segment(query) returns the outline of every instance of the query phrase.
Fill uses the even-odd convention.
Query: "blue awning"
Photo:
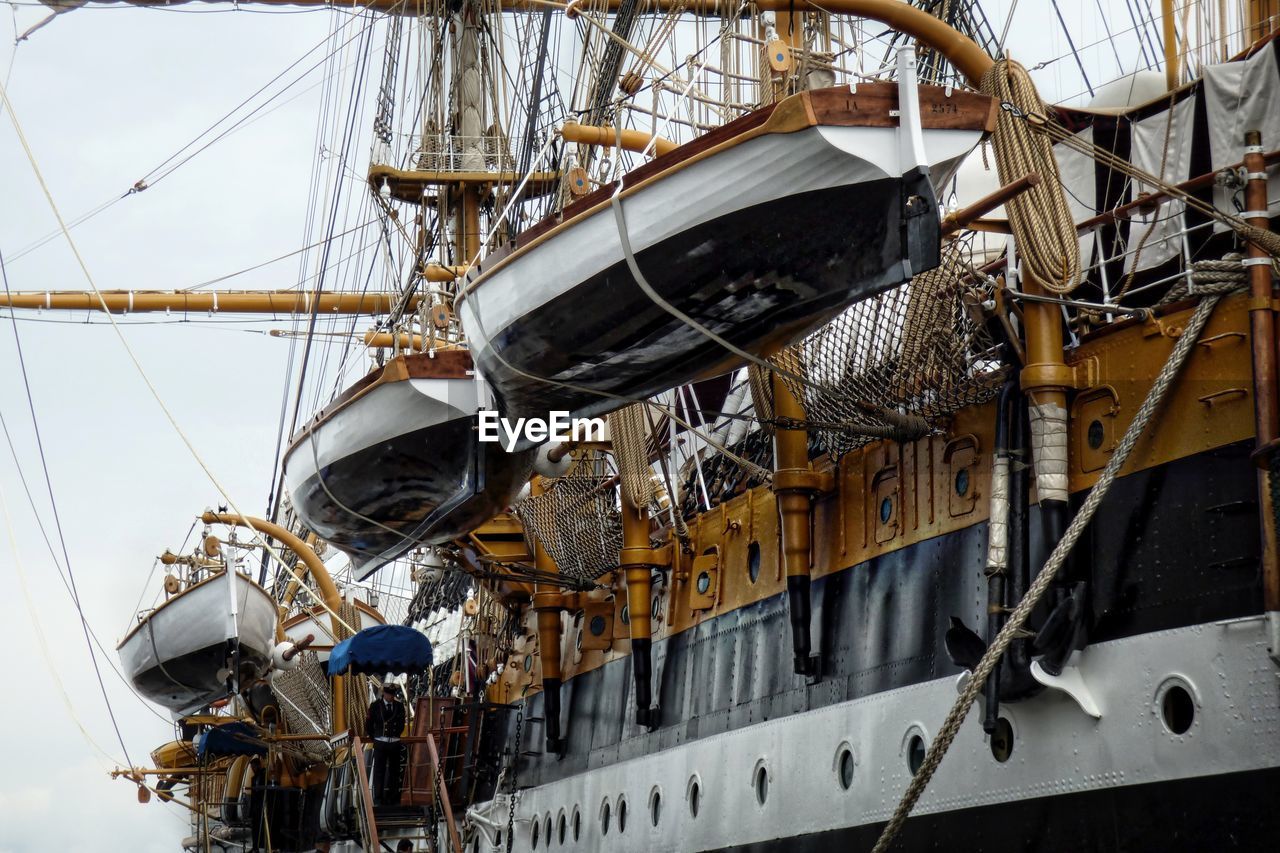
[[[198,749],[198,756],[202,759],[208,754],[216,756],[239,755],[261,755],[267,752],[266,744],[259,739],[254,728],[243,722],[232,722],[211,729],[201,737]]]
[[[429,669],[433,660],[431,644],[424,634],[411,627],[399,625],[380,625],[365,629],[335,646],[328,659],[327,670],[330,675],[346,673],[381,675],[391,673],[416,673]]]

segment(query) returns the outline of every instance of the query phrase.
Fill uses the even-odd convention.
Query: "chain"
[[[509,807],[506,842],[506,853],[511,853],[514,839],[514,825],[518,784],[518,766],[521,752],[524,706],[522,702],[517,708],[515,741],[513,759],[511,767],[511,782],[509,798]]]

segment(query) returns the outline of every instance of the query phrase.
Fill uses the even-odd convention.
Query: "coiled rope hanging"
[[[1101,504],[1155,412],[1167,394],[1218,302],[1224,294],[1244,287],[1242,277],[1235,282],[1212,279],[1201,291],[1206,296],[1197,306],[1145,399],[1093,488],[1026,594],[973,670],[963,690],[944,721],[920,768],[913,777],[896,810],[881,834],[871,853],[883,853],[889,849],[952,743],[977,696],[1008,647],[1025,625],[1032,611],[1046,593],[1070,552]]]
[[[1013,231],[1023,270],[1036,279],[1046,290],[1059,294],[1070,293],[1080,283],[1081,271],[1078,235],[1067,202],[1051,140],[1034,130],[1021,115],[1047,115],[1047,110],[1025,68],[1012,60],[999,60],[984,74],[981,91],[999,100],[1002,107],[999,112],[993,142],[998,174],[1002,184],[1008,184],[1032,172],[1043,176],[1041,182],[1007,203],[1008,218]]]
[[[621,493],[633,509],[641,509],[647,507],[656,500],[648,454],[648,434],[644,404],[631,404],[607,415],[614,454],[623,488]]]

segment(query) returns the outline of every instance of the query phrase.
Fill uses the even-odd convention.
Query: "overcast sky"
[[[125,189],[321,40],[336,25],[334,13],[260,14],[195,4],[169,10],[98,7],[64,14],[15,49],[3,23],[0,69],[22,126],[65,218],[81,214]],[[161,413],[108,325],[83,325],[84,315],[27,314],[18,325],[50,476],[86,618],[109,654],[100,666],[129,759],[147,765],[149,751],[172,737],[167,714],[145,705],[128,692],[108,666],[140,600],[149,604],[158,586],[148,580],[156,554],[180,546],[196,514],[221,499]],[[70,597],[59,578],[6,447],[0,446],[0,488],[13,523],[18,562],[5,533],[0,535],[0,623],[5,629],[6,692],[0,718],[0,853],[56,850],[175,851],[188,830],[185,813],[175,806],[136,804],[134,789],[105,775],[125,759],[107,715]],[[205,280],[284,254],[302,246],[320,90],[314,89],[222,141],[145,193],[129,197],[73,232],[89,268],[103,288],[170,289]],[[262,512],[268,489],[287,343],[260,332],[288,324],[172,324],[128,325],[124,333],[163,397],[204,458],[246,512]],[[61,238],[18,259],[13,255],[57,227],[7,116],[0,119],[0,240],[11,289],[80,289],[87,284]],[[8,316],[0,317],[0,406],[42,518],[58,545]],[[1028,19],[1015,22],[1014,35],[1046,57],[1063,52],[1060,36],[1045,33],[1044,2]],[[231,282],[246,289],[292,286],[297,264],[286,261]],[[1063,97],[1082,91],[1075,71],[1059,62],[1036,74],[1048,95]],[[41,20],[45,10],[22,2],[9,17],[16,33]],[[1089,0],[1072,11],[1095,37],[1100,29]],[[985,4],[998,32],[1009,2]],[[1100,76],[1115,76],[1116,61],[1093,60]],[[365,126],[357,150],[363,159],[370,130]]]

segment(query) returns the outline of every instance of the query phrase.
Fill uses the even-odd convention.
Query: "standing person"
[[[373,740],[373,763],[371,785],[374,805],[398,805],[400,793],[400,762],[401,746],[400,739],[406,723],[406,713],[394,684],[388,683],[383,686],[381,699],[370,704],[366,718],[366,731]]]

